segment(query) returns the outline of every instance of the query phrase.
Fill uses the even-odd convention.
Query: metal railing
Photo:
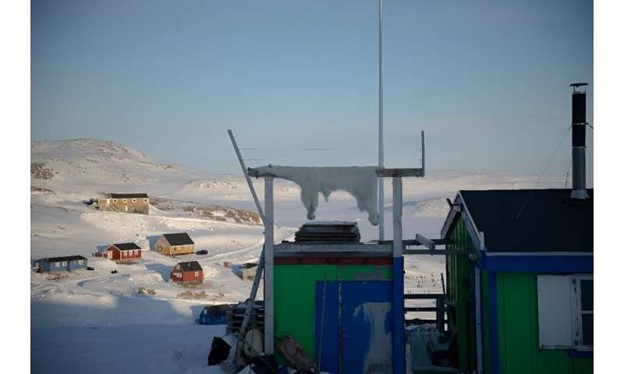
[[[435,323],[438,331],[443,332],[447,321],[445,317],[446,307],[446,294],[404,294],[404,300],[435,300],[435,306],[405,306],[404,302],[404,313],[413,312],[429,312],[427,313],[435,312],[435,320],[428,319],[406,320],[406,324],[414,324]]]

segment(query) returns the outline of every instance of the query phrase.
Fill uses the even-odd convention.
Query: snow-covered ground
[[[203,326],[193,324],[204,305],[243,301],[249,296],[251,282],[242,280],[224,265],[225,261],[238,264],[257,260],[263,243],[263,227],[257,224],[210,219],[189,208],[210,206],[217,216],[228,209],[245,214],[244,210],[256,211],[244,178],[240,175],[218,175],[177,165],[163,165],[129,147],[99,140],[78,139],[65,141],[33,142],[31,148],[31,260],[52,256],[81,255],[87,257],[94,271],[83,270],[65,274],[61,277],[40,273],[31,273],[31,368],[34,373],[101,373],[124,372],[175,373],[220,373],[219,367],[206,367],[206,357],[213,337],[224,334],[224,326]],[[425,178],[413,178],[404,180],[404,238],[413,238],[416,233],[437,239],[448,208],[445,198],[452,198],[458,189],[502,189],[564,187],[561,178],[447,171],[430,171]],[[275,186],[275,241],[291,239],[299,226],[306,222],[306,211],[300,201],[300,189],[292,182],[277,180]],[[366,212],[358,211],[354,198],[343,191],[331,195],[327,203],[321,198],[316,214],[316,220],[342,220],[357,221],[364,241],[376,239],[378,228],[369,224]],[[440,292],[440,273],[444,272],[444,258],[429,256],[407,256],[406,261],[406,292]],[[148,215],[94,211],[83,202],[107,192],[127,193],[146,192],[154,202]],[[151,252],[150,247],[161,233],[188,232],[196,244],[196,249],[207,249],[208,255],[191,254],[174,259]],[[143,248],[143,261],[130,265],[118,265],[105,259],[90,256],[105,245],[120,242],[134,242]],[[204,269],[204,284],[191,290],[167,282],[172,265],[182,260],[198,260]],[[386,192],[386,238],[391,238],[392,194]],[[263,196],[263,183],[254,183],[259,196]],[[391,191],[390,180],[386,180],[386,191]]]

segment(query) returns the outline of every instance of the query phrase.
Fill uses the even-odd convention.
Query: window
[[[113,203],[117,203],[117,199],[113,199]]]
[[[134,254],[135,256],[138,255],[138,250],[134,250]]]
[[[146,199],[145,197],[143,200],[144,203],[147,203],[148,201],[147,197]]]
[[[61,266],[63,266],[63,267],[67,266],[67,262],[66,261],[62,261],[64,262],[61,262]]]
[[[135,199],[134,197],[132,200],[132,203],[136,203],[137,201],[136,197]]]
[[[198,277],[199,276],[199,272],[197,271],[195,271],[195,277]]]
[[[83,264],[83,260],[79,260],[77,261],[78,265],[82,265]]]
[[[592,349],[593,345],[593,279],[591,275],[542,275],[537,277],[539,338],[540,348],[547,349],[567,348],[586,349]]]
[[[127,199],[122,199],[123,204],[124,203],[127,203]]]
[[[593,347],[593,279],[590,277],[584,277],[580,276],[575,279],[575,284],[577,296],[579,316],[576,338],[579,345],[583,347]]]

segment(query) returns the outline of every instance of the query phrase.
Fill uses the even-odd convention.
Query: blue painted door
[[[316,359],[323,371],[334,373],[375,373],[392,371],[392,315],[391,311],[392,281],[344,281],[342,282],[317,282],[316,291]]]

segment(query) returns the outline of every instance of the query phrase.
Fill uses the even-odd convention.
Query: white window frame
[[[123,204],[124,203],[127,203],[127,199],[123,198],[125,199],[122,199]]]
[[[576,315],[574,327],[575,347],[580,350],[592,350],[594,345],[588,345],[584,343],[583,335],[582,320],[582,314],[593,314],[593,309],[590,311],[582,311],[581,301],[582,297],[580,283],[581,285],[581,280],[591,280],[593,283],[593,276],[588,274],[584,274],[580,275],[575,275],[572,279],[574,290],[574,294],[576,297],[576,301],[575,305],[576,309],[575,317]]]
[[[117,199],[113,199],[113,203],[117,203]]]
[[[132,203],[136,203],[137,201],[136,197],[135,199],[134,197],[132,200]]]
[[[538,325],[539,345],[541,349],[558,349],[593,350],[593,346],[584,344],[582,333],[582,314],[593,314],[593,311],[583,311],[581,307],[581,296],[580,280],[593,280],[593,274],[574,274],[572,275],[537,275],[537,283]]]
[[[143,200],[144,203],[147,203],[148,201],[147,197],[146,199],[145,197]]]

